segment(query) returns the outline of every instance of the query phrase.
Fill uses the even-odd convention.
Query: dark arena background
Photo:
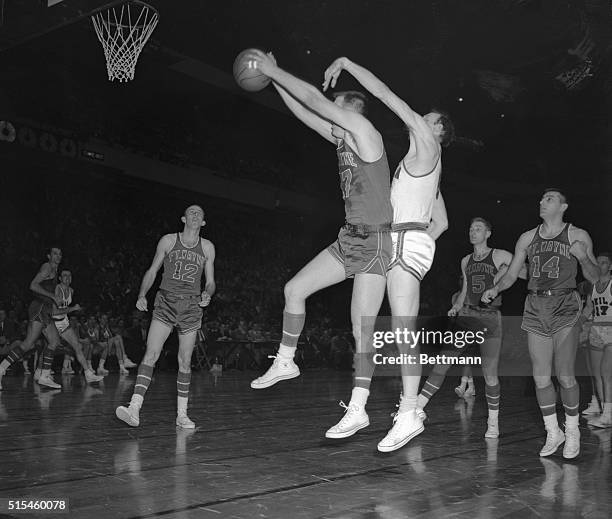
[[[493,518],[612,518],[611,427],[593,427],[580,415],[581,452],[576,458],[537,455],[546,439],[531,372],[525,331],[508,325],[501,354],[527,359],[522,372],[505,375],[500,364],[499,438],[483,438],[488,419],[484,379],[475,375],[475,397],[455,395],[462,371],[456,366],[428,408],[424,431],[400,449],[384,454],[375,447],[389,430],[402,385],[399,368],[374,376],[368,406],[370,426],[345,439],[327,439],[324,432],[343,416],[338,401],[349,403],[355,347],[351,327],[351,280],[309,296],[295,360],[302,375],[259,391],[249,385],[269,367],[283,333],[284,286],[309,260],[335,240],[344,218],[335,149],[293,117],[271,84],[260,92],[243,91],[231,75],[234,58],[247,47],[272,51],[280,67],[320,89],[326,67],[343,55],[371,70],[420,115],[438,107],[451,114],[458,137],[444,152],[441,185],[449,227],[436,241],[435,262],[421,283],[419,315],[432,322],[444,322],[459,280],[461,258],[473,251],[467,234],[472,217],[482,216],[494,225],[488,246],[513,251],[520,234],[541,224],[538,205],[545,188],[554,186],[569,196],[565,220],[589,232],[595,252],[612,250],[611,222],[612,166],[612,8],[608,0],[275,0],[175,1],[147,0],[160,19],[138,57],[134,79],[109,81],[105,56],[90,16],[121,9],[122,2],[99,0],[0,0],[0,311],[0,358],[10,358],[11,345],[26,338],[32,292],[29,285],[54,246],[63,252],[59,272],[70,269],[76,310],[70,325],[80,340],[103,328],[123,341],[125,358],[134,362],[127,375],[118,354],[109,354],[99,382],[89,383],[66,342],[56,349],[52,367],[56,390],[34,381],[36,362],[48,350],[44,336],[0,378],[0,517],[169,518],[389,519],[464,517]],[[214,243],[216,291],[205,311],[191,362],[189,415],[196,428],[175,427],[178,335],[170,335],[157,362],[136,428],[116,418],[115,409],[130,402],[143,357],[160,275],[148,292],[148,312],[135,308],[141,283],[163,234],[183,231],[182,214],[194,203],[206,212],[202,236]],[[373,97],[368,117],[383,136],[392,174],[411,142],[400,119]],[[593,392],[586,361],[589,348],[579,348],[576,358],[581,413],[589,404]],[[520,318],[527,284],[520,280],[504,294],[503,316]],[[362,88],[345,70],[335,90]],[[564,413],[560,395],[556,406],[560,421]],[[379,315],[391,315],[386,298]],[[90,357],[98,374],[99,352]]]

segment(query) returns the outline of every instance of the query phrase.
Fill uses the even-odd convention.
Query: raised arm
[[[334,144],[336,144],[336,140],[331,133],[331,123],[318,115],[297,100],[286,90],[281,86],[275,82],[273,84],[288,108],[297,118],[307,126],[315,131],[324,138]]]
[[[441,193],[440,192],[434,201],[432,212],[432,217],[427,232],[434,240],[438,239],[444,231],[448,229],[448,219],[444,201]]]
[[[412,110],[408,104],[400,98],[384,83],[367,69],[353,62],[344,56],[335,60],[328,68],[325,72],[324,77],[323,90],[326,91],[329,86],[335,87],[337,79],[342,70],[346,70],[367,90],[381,101],[399,117],[408,127],[412,131],[417,135],[423,138],[429,138],[435,143],[435,138],[430,128],[419,114]]]
[[[204,290],[201,295],[201,299],[200,306],[207,306],[210,302],[216,290],[216,286],[214,274],[215,246],[208,240],[203,239],[202,241],[203,249],[206,255],[206,261],[204,269],[205,277],[206,278]]]
[[[341,127],[352,135],[360,151],[371,146],[379,147],[383,144],[380,135],[368,120],[362,115],[354,111],[345,109],[328,99],[314,86],[296,77],[277,66],[273,56],[254,49],[248,56],[263,73],[281,86],[298,101],[314,112],[320,117],[330,121]],[[362,158],[369,160],[369,158],[359,153]]]
[[[144,275],[141,284],[136,305],[137,308],[142,311],[147,311],[147,305],[146,294],[153,284],[155,280],[157,273],[161,267],[165,256],[172,246],[173,235],[164,235],[158,243],[155,255],[151,265]]]

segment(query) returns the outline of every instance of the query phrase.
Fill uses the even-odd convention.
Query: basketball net
[[[128,2],[93,14],[91,18],[98,38],[102,45],[106,59],[108,76],[110,81],[117,79],[121,82],[134,79],[136,63],[141,52],[159,21],[158,12],[152,7],[143,2],[137,1]]]

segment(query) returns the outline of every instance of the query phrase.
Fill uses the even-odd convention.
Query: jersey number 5
[[[478,294],[483,292],[485,288],[485,276],[483,275],[473,275],[471,276],[472,286],[472,291],[474,294]]]
[[[537,278],[541,277],[541,272],[546,272],[549,278],[559,278],[559,256],[553,256],[548,260],[540,267],[540,256],[533,256],[533,264],[532,277]]]

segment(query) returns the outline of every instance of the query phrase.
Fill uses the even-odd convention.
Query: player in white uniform
[[[60,277],[60,283],[56,286],[55,293],[55,304],[53,309],[52,318],[54,322],[61,339],[70,345],[74,351],[77,359],[83,368],[86,380],[89,383],[102,381],[103,377],[95,374],[88,366],[81,344],[75,332],[70,326],[68,314],[73,312],[77,312],[81,310],[80,304],[72,305],[73,290],[70,285],[72,280],[72,276],[70,270],[62,270]]]
[[[355,77],[363,87],[379,99],[401,119],[409,131],[410,145],[408,152],[396,169],[391,188],[391,200],[393,208],[393,222],[392,229],[393,253],[387,280],[388,297],[393,317],[393,330],[414,329],[419,309],[420,283],[432,265],[435,249],[435,241],[447,228],[446,209],[440,192],[441,158],[442,147],[451,143],[454,137],[454,129],[449,117],[442,111],[433,111],[421,117],[383,83],[369,71],[343,56],[335,60],[325,72],[323,90],[335,85],[341,71],[345,70]],[[399,412],[395,415],[393,428],[378,445],[378,451],[387,452],[398,449],[424,430],[422,421],[416,413],[416,404],[422,366],[418,363],[413,365],[406,363],[401,365],[403,390],[400,400]],[[418,355],[419,344],[397,344],[401,354]]]
[[[603,404],[603,410],[601,414],[589,420],[587,424],[602,428],[612,427],[612,277],[611,273],[612,267],[612,253],[605,252],[598,255],[596,259],[600,269],[600,278],[593,286],[591,297],[584,309],[583,315],[592,319],[589,335],[591,365],[593,369],[593,375],[598,394]]]

